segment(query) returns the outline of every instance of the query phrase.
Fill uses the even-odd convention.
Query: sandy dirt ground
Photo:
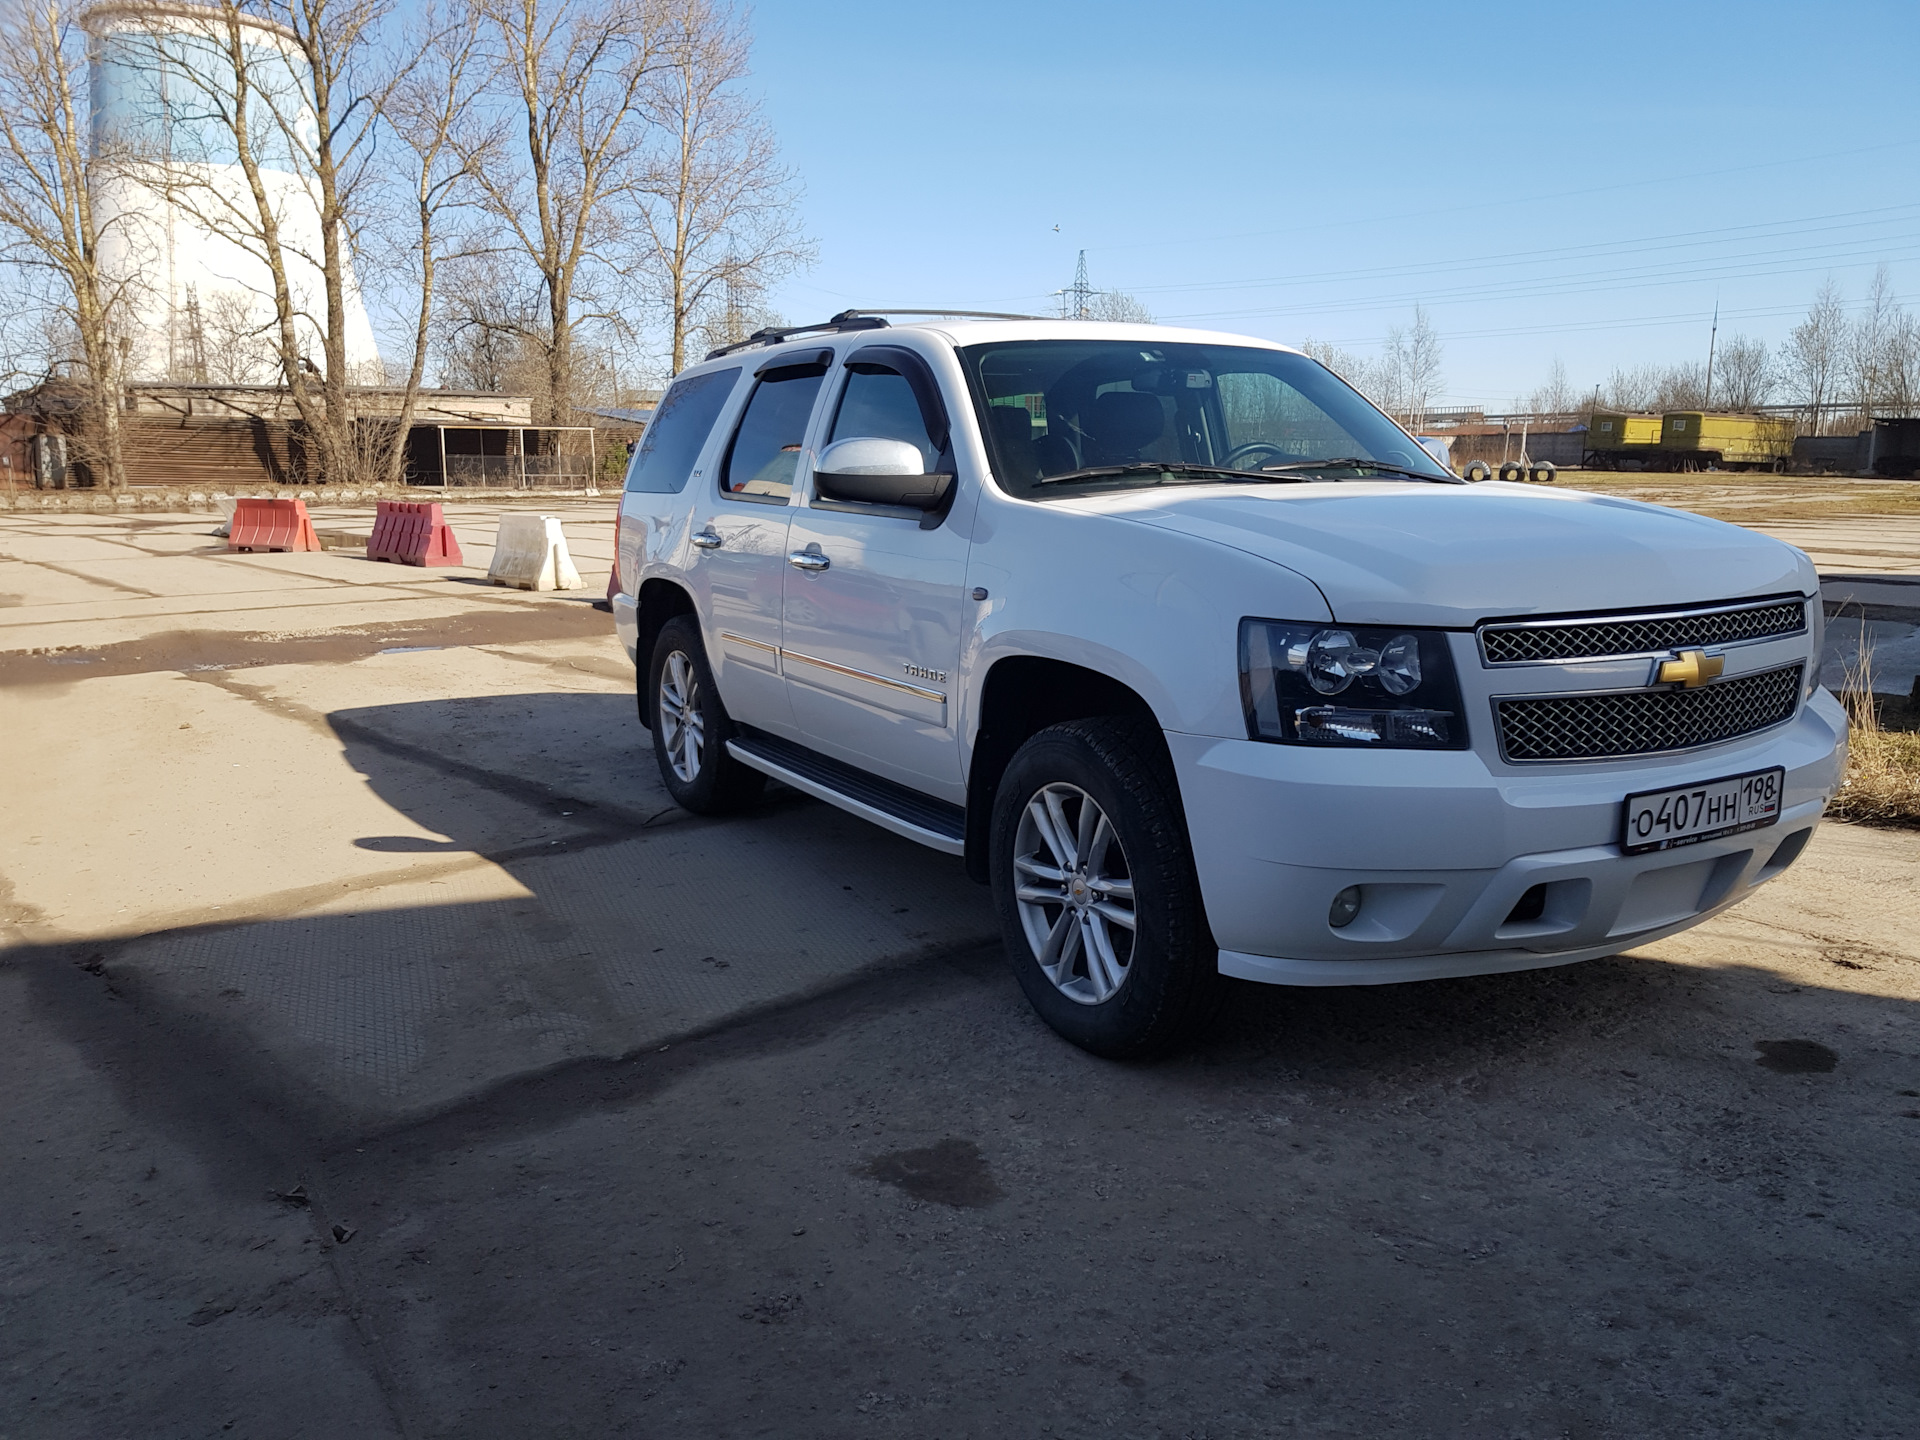
[[[409,572],[351,554],[228,555],[203,516],[0,516],[0,686],[9,749],[0,858],[0,1438],[74,1436],[1883,1436],[1911,1436],[1919,1406],[1915,1154],[1920,1137],[1920,834],[1828,824],[1788,873],[1698,930],[1616,958],[1511,977],[1305,993],[1238,986],[1216,1031],[1178,1060],[1117,1066],[1067,1048],[1031,1016],[1000,959],[987,896],[944,858],[785,791],[752,816],[702,821],[668,803],[633,712],[632,676],[597,599],[612,550],[609,505],[583,502],[561,512],[587,588],[536,596],[485,585],[489,508],[456,510],[468,569]],[[1890,576],[1915,520],[1823,538],[1834,568]],[[320,512],[321,528],[346,532],[369,516]]]

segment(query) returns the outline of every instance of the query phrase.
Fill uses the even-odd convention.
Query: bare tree
[[[1884,262],[1877,267],[1860,312],[1847,333],[1844,345],[1846,380],[1862,422],[1869,421],[1883,406],[1888,367],[1902,330],[1902,312],[1896,297],[1889,268]]]
[[[0,22],[0,167],[0,231],[6,232],[5,259],[49,282],[54,311],[69,325],[79,350],[83,402],[72,442],[97,480],[116,490],[126,485],[120,423],[121,367],[119,319],[131,277],[110,273],[101,256],[105,222],[93,205],[97,179],[120,162],[111,145],[95,146],[83,84],[88,46],[72,0],[34,0],[7,8]]]
[[[1389,411],[1409,430],[1417,431],[1424,427],[1426,414],[1442,383],[1442,345],[1422,306],[1415,305],[1413,325],[1405,328],[1396,327],[1389,331],[1381,367],[1381,386]]]
[[[1661,375],[1657,366],[1641,365],[1630,368],[1614,368],[1602,389],[1601,408],[1628,413],[1644,413],[1653,407],[1655,394],[1661,386]]]
[[[141,171],[145,185],[210,235],[219,237],[260,264],[274,319],[273,335],[280,373],[306,434],[311,459],[324,479],[343,479],[361,467],[349,387],[365,378],[350,361],[349,311],[360,317],[349,248],[362,193],[370,183],[381,98],[370,91],[388,0],[215,0],[194,10],[155,11],[145,62],[163,69],[172,96],[166,151],[148,157]]]
[[[670,369],[676,373],[686,364],[687,337],[701,308],[730,286],[738,292],[763,293],[771,282],[812,258],[812,247],[795,229],[796,181],[780,163],[774,138],[754,102],[738,90],[748,71],[750,40],[743,17],[723,0],[673,0],[660,62],[643,89],[642,112],[658,137],[644,186],[642,261],[657,283],[670,330]]]
[[[1847,324],[1840,289],[1830,278],[1820,288],[1805,320],[1791,331],[1783,351],[1784,366],[1808,411],[1810,433],[1820,434],[1822,419],[1839,380],[1846,340]]]
[[[610,297],[595,294],[595,283],[614,279],[647,179],[648,84],[664,61],[662,0],[482,0],[491,50],[490,91],[525,139],[513,162],[480,167],[475,174],[508,245],[524,256],[538,278],[542,303],[539,323],[521,333],[547,362],[540,397],[548,424],[569,424],[576,336],[581,325],[617,319]],[[461,135],[462,150],[472,153],[472,140]]]
[[[1902,309],[1896,313],[1889,328],[1882,361],[1882,413],[1891,416],[1912,416],[1920,403],[1920,319]]]
[[[452,278],[441,292],[436,323],[439,383],[457,388],[498,393],[544,394],[548,378],[547,360],[543,343],[545,303],[539,288],[511,264],[512,257],[495,252],[460,256],[450,262]]]
[[[1359,354],[1344,350],[1334,344],[1307,337],[1301,341],[1299,347],[1305,354],[1321,363],[1356,389],[1370,396],[1381,395],[1379,367]]]
[[[1716,363],[1715,390],[1724,409],[1736,412],[1751,411],[1766,403],[1773,392],[1776,382],[1773,363],[1768,347],[1764,341],[1744,335],[1734,335],[1720,345]]]
[[[735,275],[721,288],[719,295],[709,294],[696,310],[686,335],[687,348],[702,351],[739,343],[761,329],[781,327],[788,323],[786,317],[766,304],[764,287],[752,284],[743,276]]]
[[[425,375],[437,306],[437,282],[442,262],[468,254],[469,241],[448,217],[477,198],[479,174],[499,163],[503,145],[498,132],[474,121],[482,14],[472,6],[456,0],[444,15],[429,4],[421,13],[415,35],[401,52],[401,71],[385,89],[384,118],[407,152],[411,229],[405,245],[408,277],[416,293],[411,351],[397,415],[387,424],[389,439],[380,468],[390,482],[404,479],[408,437]]]
[[[1556,356],[1550,367],[1546,380],[1529,394],[1524,403],[1525,409],[1537,415],[1568,419],[1578,413],[1582,399],[1571,386],[1564,363]]]
[[[252,385],[270,383],[279,371],[279,355],[273,338],[278,326],[270,300],[236,289],[221,289],[199,300],[205,342],[206,380],[216,383]]]
[[[1097,292],[1088,302],[1088,318],[1100,321],[1123,323],[1154,323],[1154,317],[1146,305],[1130,294],[1115,290]]]

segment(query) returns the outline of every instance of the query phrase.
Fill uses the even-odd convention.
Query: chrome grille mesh
[[[1732,610],[1638,618],[1633,617],[1542,625],[1487,626],[1481,633],[1482,653],[1489,664],[1584,659],[1652,653],[1664,650],[1735,643],[1797,633],[1806,628],[1804,601],[1794,600]]]
[[[1649,754],[1701,746],[1758,731],[1792,718],[1798,703],[1803,666],[1794,665],[1690,690],[1648,690],[1534,698],[1516,697],[1497,700],[1503,754],[1511,761],[1598,759]]]

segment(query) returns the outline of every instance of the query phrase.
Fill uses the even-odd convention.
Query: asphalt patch
[[[928,1148],[891,1152],[871,1158],[857,1173],[895,1186],[916,1199],[962,1208],[983,1208],[1004,1197],[976,1143],[949,1137]]]
[[[1768,1041],[1754,1041],[1754,1048],[1762,1053],[1755,1059],[1757,1064],[1779,1073],[1792,1074],[1830,1073],[1834,1070],[1838,1059],[1837,1053],[1820,1043],[1799,1039]]]
[[[0,687],[69,682],[81,678],[172,671],[187,673],[287,664],[344,663],[384,652],[533,643],[613,634],[612,621],[583,599],[532,605],[507,603],[440,619],[393,622],[296,635],[188,630],[171,631],[97,647],[0,651]]]

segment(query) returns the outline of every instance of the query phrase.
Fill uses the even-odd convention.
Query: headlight
[[[1466,748],[1467,736],[1457,680],[1444,631],[1306,624],[1245,618],[1240,627],[1241,689],[1250,738],[1296,744],[1361,746],[1379,748]]]

